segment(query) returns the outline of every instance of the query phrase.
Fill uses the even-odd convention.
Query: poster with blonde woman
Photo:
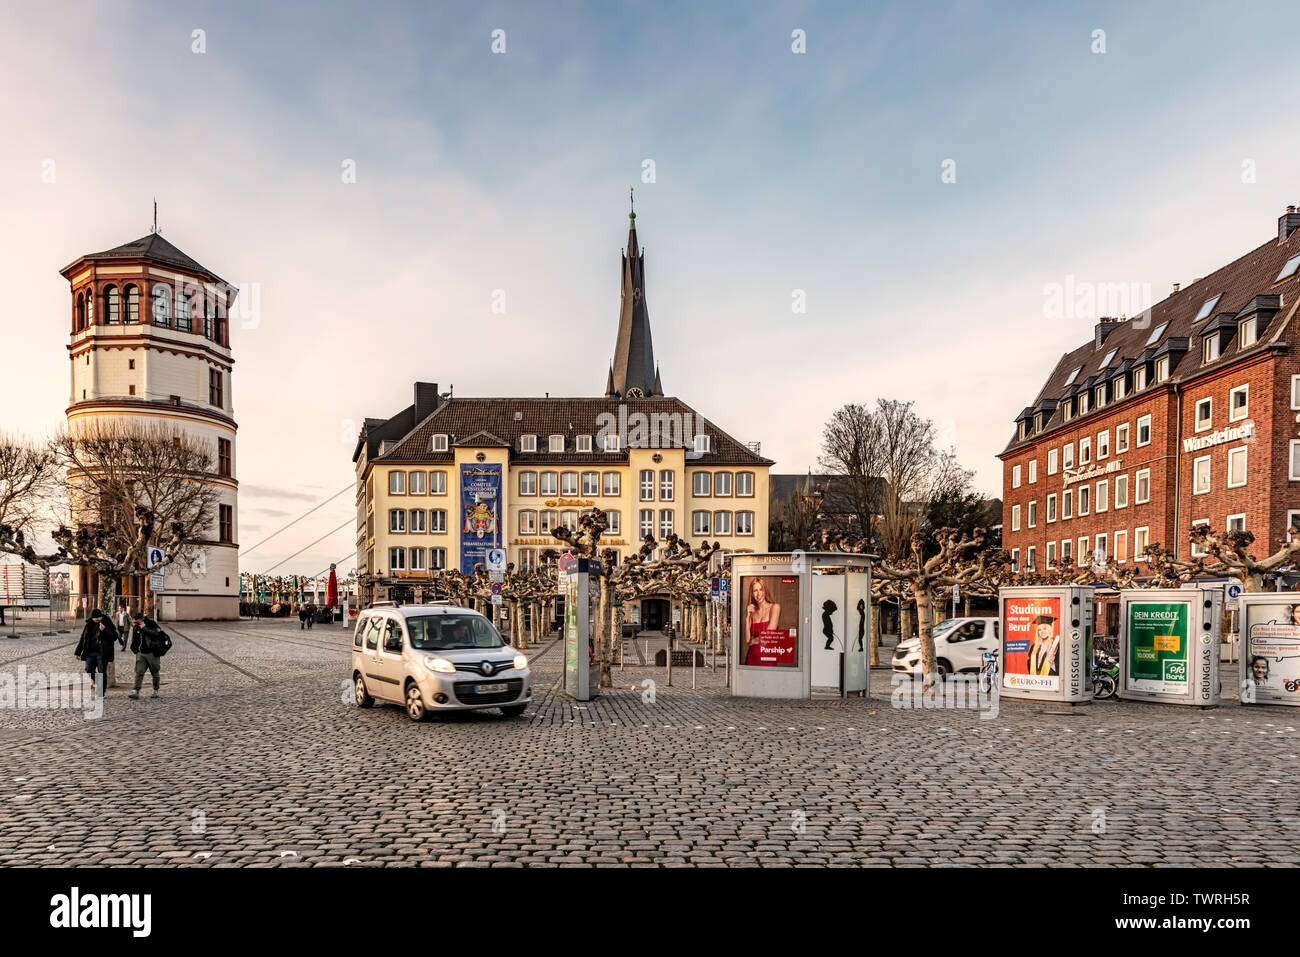
[[[764,576],[743,576],[740,581],[741,609],[742,614],[739,659],[739,665],[765,667],[798,667],[798,624],[800,616],[798,576]]]

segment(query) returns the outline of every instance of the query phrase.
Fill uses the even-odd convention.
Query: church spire
[[[622,282],[619,326],[613,363],[612,382],[614,395],[634,398],[662,394],[657,387],[657,372],[654,358],[645,292],[644,273],[644,253],[638,246],[634,206],[629,213],[629,230],[627,246],[622,259]]]

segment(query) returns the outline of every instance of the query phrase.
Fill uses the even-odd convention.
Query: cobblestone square
[[[1292,866],[1300,862],[1296,714],[1280,708],[1198,710],[1104,701],[1074,709],[1004,701],[993,720],[970,710],[907,710],[890,707],[890,673],[873,673],[873,698],[792,702],[731,698],[721,670],[679,668],[668,688],[662,668],[615,671],[618,687],[590,703],[576,704],[558,691],[560,649],[554,643],[529,649],[534,662],[535,705],[519,720],[491,712],[453,715],[414,725],[397,706],[356,709],[348,691],[350,635],[338,627],[300,631],[295,621],[169,624],[176,645],[164,661],[161,699],[127,700],[129,654],[118,660],[122,685],[109,690],[102,719],[88,720],[77,710],[7,708],[0,712],[0,865],[375,866],[977,866],[981,865]],[[0,676],[75,672],[74,633],[47,635],[22,627],[20,640],[0,640]]]

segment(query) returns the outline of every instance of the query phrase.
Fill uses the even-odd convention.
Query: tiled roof
[[[607,452],[600,451],[598,416],[606,412],[618,418],[621,404],[629,413],[674,414],[683,417],[690,414],[695,433],[703,432],[713,438],[713,451],[687,461],[704,465],[771,465],[771,461],[760,456],[701,416],[678,398],[664,397],[620,401],[616,398],[555,398],[453,397],[443,400],[438,408],[377,459],[386,462],[453,462],[455,445],[476,444],[486,447],[505,443],[511,450],[511,462],[627,462],[627,451]],[[519,452],[521,435],[537,435],[537,453]],[[561,433],[566,437],[565,452],[549,452],[548,436]],[[452,448],[445,452],[432,452],[432,436],[445,433]],[[592,435],[593,452],[576,452],[576,436]],[[486,432],[481,441],[471,442],[471,437]]]
[[[216,275],[155,232],[144,237],[108,250],[92,254],[82,258],[99,259],[132,259],[141,258],[209,275]]]
[[[1300,272],[1280,282],[1274,282],[1288,260],[1300,255],[1300,230],[1294,230],[1282,243],[1274,238],[1151,307],[1149,322],[1130,319],[1114,326],[1099,345],[1094,338],[1061,357],[1040,392],[1018,418],[1053,409],[1042,430],[1031,431],[1026,440],[1013,436],[1003,454],[1027,445],[1064,423],[1061,400],[1109,380],[1112,376],[1129,372],[1134,365],[1168,353],[1171,363],[1168,382],[1180,383],[1203,371],[1219,368],[1242,356],[1265,350],[1282,338],[1300,296]],[[1255,309],[1277,310],[1267,324],[1259,324],[1256,344],[1240,350],[1235,332],[1237,320]],[[1206,366],[1202,362],[1202,336],[1212,330],[1233,332],[1233,338],[1224,345],[1219,359]],[[1195,321],[1205,302],[1220,295],[1207,318]],[[1167,327],[1157,341],[1147,345],[1152,333],[1166,323]],[[1104,371],[1098,366],[1113,349],[1116,353]],[[1069,424],[1087,420],[1089,413],[1073,417]],[[1067,381],[1077,369],[1077,375],[1067,386]],[[1158,388],[1149,384],[1144,393]]]

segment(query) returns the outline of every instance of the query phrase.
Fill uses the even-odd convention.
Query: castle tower
[[[229,312],[238,291],[156,233],[103,252],[82,256],[60,271],[71,286],[71,390],[67,418],[70,434],[93,421],[162,425],[210,446],[215,469],[206,480],[217,489],[219,502],[210,528],[198,537],[192,561],[168,565],[156,608],[162,619],[238,618],[237,480],[231,379],[233,362],[229,341]],[[97,573],[81,567],[72,572],[71,601],[93,604],[98,593]],[[120,581],[118,593],[140,606],[144,583],[136,577]]]

